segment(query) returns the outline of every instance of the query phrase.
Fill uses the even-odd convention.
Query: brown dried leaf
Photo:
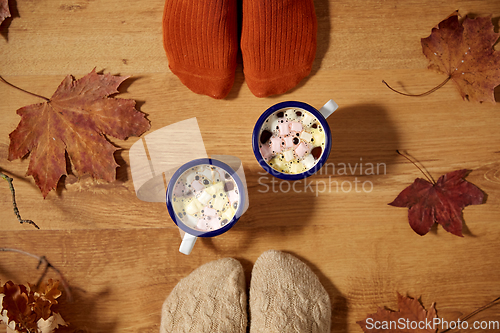
[[[500,34],[494,32],[494,27],[491,21],[492,16],[472,18],[466,16],[463,22],[459,22],[457,11],[433,28],[430,37],[421,39],[423,53],[430,60],[429,68],[449,76],[458,89],[463,99],[479,102],[486,101],[495,103],[494,88],[500,84],[500,52],[492,49]]]
[[[59,285],[59,281],[55,281],[49,278],[47,282],[42,282],[37,289],[35,293],[40,295],[41,298],[50,302],[50,304],[55,304],[59,303],[55,300],[62,295],[62,292],[58,289]]]
[[[21,332],[52,332],[57,326],[66,324],[58,312],[54,309],[53,305],[57,304],[56,298],[60,296],[62,292],[58,289],[59,281],[48,280],[38,287],[28,284],[28,287],[21,285],[17,285],[8,280],[0,290],[3,290],[2,304],[0,304],[0,314],[6,309],[6,316],[0,316],[0,320],[9,321],[4,324],[14,323],[16,331]]]
[[[107,140],[106,135],[110,135],[119,139],[125,139],[130,136],[138,136],[149,129],[150,125],[144,114],[136,110],[134,100],[109,98],[107,97],[118,92],[117,88],[127,77],[97,74],[94,70],[76,82],[71,75],[66,77],[48,102],[30,105],[16,111],[22,117],[19,125],[10,135],[9,160],[22,158],[30,152],[30,160],[27,175],[32,175],[45,198],[51,189],[55,189],[60,177],[66,174],[66,152],[74,169],[79,175],[88,174],[95,178],[110,181],[115,180],[117,164],[113,155],[117,148]]]
[[[361,327],[365,333],[435,333],[437,330],[437,325],[434,325],[434,318],[438,318],[433,304],[428,312],[425,310],[417,299],[413,299],[403,296],[398,293],[398,311],[391,311],[380,307],[376,313],[368,314],[365,320],[357,322]]]
[[[46,320],[51,316],[53,312],[57,312],[51,306],[59,303],[55,300],[63,293],[58,289],[59,281],[54,281],[50,278],[47,282],[43,282],[37,287],[33,285],[29,284],[29,288],[31,292],[32,297],[33,311],[37,314],[38,318],[42,318]]]
[[[16,325],[16,330],[20,332],[26,332],[36,330],[36,314],[32,313],[29,303],[29,297],[27,289],[24,285],[17,285],[10,281],[8,281],[3,285],[4,295],[2,303],[2,311],[7,309],[7,315],[9,322],[14,321]]]

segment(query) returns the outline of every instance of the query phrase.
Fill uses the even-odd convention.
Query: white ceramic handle
[[[187,233],[185,233],[180,246],[179,251],[180,252],[186,255],[189,255],[191,252],[197,239],[197,237]]]
[[[329,100],[319,111],[324,117],[325,119],[329,117],[338,107],[338,106],[333,100]]]

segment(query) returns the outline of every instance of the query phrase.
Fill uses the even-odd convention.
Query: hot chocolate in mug
[[[330,128],[326,120],[339,106],[331,99],[319,110],[306,103],[295,101],[287,101],[275,104],[266,110],[258,119],[253,130],[252,145],[255,157],[264,170],[275,177],[286,180],[297,180],[305,178],[315,173],[324,165],[330,154],[332,140]]]
[[[231,229],[245,211],[247,204],[246,190],[242,181],[236,171],[227,164],[219,160],[210,158],[203,158],[188,162],[179,168],[169,180],[166,195],[166,203],[169,214],[176,225],[185,232],[179,251],[186,254],[190,253],[198,237],[211,237],[219,235]]]

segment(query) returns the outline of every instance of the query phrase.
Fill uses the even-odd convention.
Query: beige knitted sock
[[[247,298],[245,290],[245,279],[242,265],[234,258],[225,258],[202,265],[178,283],[163,304],[160,333],[173,332],[177,333],[188,332],[202,333],[206,332],[245,333],[247,324]]]
[[[312,332],[317,333],[330,332],[331,318],[331,304],[328,294],[317,277],[307,265],[292,255],[274,250],[269,250],[261,255],[257,260],[253,268],[250,289],[250,332],[282,333],[295,332]]]

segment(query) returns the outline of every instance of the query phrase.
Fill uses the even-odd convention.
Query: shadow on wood
[[[332,132],[332,148],[329,159],[323,168],[323,174],[331,176],[372,176],[372,182],[376,183],[379,178],[389,173],[394,162],[399,157],[396,151],[399,147],[399,134],[395,126],[389,118],[385,109],[378,105],[367,104],[340,108],[327,119]]]
[[[60,302],[59,311],[64,320],[70,324],[68,327],[59,329],[57,331],[62,333],[67,332],[74,332],[78,333],[91,332],[102,332],[111,333],[115,331],[116,325],[116,320],[109,322],[104,322],[100,321],[99,316],[101,309],[99,309],[100,305],[105,304],[109,304],[109,299],[110,291],[108,287],[96,293],[88,293],[80,289],[73,290],[73,301],[70,303],[63,300]]]

